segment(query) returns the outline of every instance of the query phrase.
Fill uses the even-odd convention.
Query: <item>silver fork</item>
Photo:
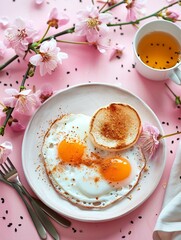
[[[38,233],[41,238],[42,239],[46,239],[46,232],[44,228],[45,227],[50,234],[55,240],[59,240],[59,236],[55,228],[44,212],[40,207],[36,201],[35,201],[22,184],[19,178],[18,173],[15,167],[12,163],[8,157],[7,161],[0,165],[2,169],[2,172],[0,169],[0,174],[8,181],[12,183],[13,186],[18,192],[22,198],[31,216]],[[24,195],[28,198],[31,204],[32,208],[30,206],[24,197]],[[35,212],[31,209],[34,208]]]

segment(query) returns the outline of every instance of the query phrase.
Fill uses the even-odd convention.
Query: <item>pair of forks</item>
[[[56,230],[54,226],[46,214],[47,214],[52,217],[60,223],[66,227],[70,226],[71,223],[66,219],[64,219],[64,217],[57,215],[54,211],[50,209],[40,201],[37,199],[32,197],[26,189],[22,184],[19,178],[18,173],[15,167],[9,158],[7,158],[7,161],[2,164],[0,164],[1,169],[0,172],[0,180],[10,185],[16,189],[25,204],[34,224],[38,234],[40,238],[41,239],[45,240],[47,238],[46,229],[52,237],[56,240],[59,240],[59,235]]]

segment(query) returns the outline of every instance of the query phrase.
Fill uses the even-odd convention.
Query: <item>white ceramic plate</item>
[[[145,175],[141,180],[139,185],[140,189],[133,190],[131,199],[127,198],[117,202],[110,207],[99,210],[91,210],[81,209],[61,197],[53,188],[48,179],[42,162],[40,156],[42,141],[44,134],[53,120],[65,113],[83,113],[91,116],[97,109],[113,102],[120,102],[132,105],[138,112],[142,119],[142,123],[149,122],[158,128],[163,135],[163,131],[161,125],[158,119],[151,109],[139,98],[129,92],[118,87],[106,84],[96,84],[88,84],[78,85],[59,92],[44,103],[33,116],[26,130],[23,141],[22,150],[22,160],[24,172],[28,182],[35,193],[46,205],[65,216],[82,221],[104,221],[114,219],[124,215],[133,210],[140,205],[153,193],[159,182],[165,166],[166,153],[164,140],[160,145],[160,146],[153,160],[149,162],[149,171],[144,173]]]

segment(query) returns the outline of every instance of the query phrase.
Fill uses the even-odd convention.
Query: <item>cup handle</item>
[[[175,82],[175,83],[180,85],[181,83],[181,71],[177,66],[177,68],[173,70],[171,74],[169,76],[170,79]]]

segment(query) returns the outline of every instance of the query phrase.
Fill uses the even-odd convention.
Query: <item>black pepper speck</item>
[[[74,228],[72,228],[73,232],[76,233],[78,231]]]

